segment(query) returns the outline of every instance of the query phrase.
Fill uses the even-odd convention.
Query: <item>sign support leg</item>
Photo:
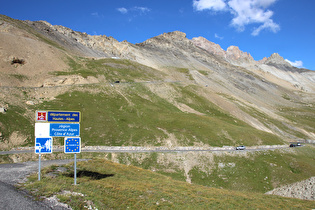
[[[76,175],[77,177],[76,168],[76,152],[74,155],[74,185],[76,185]]]
[[[39,152],[39,161],[38,174],[38,181],[40,181],[41,177],[41,155]]]

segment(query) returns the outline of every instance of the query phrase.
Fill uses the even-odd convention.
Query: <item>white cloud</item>
[[[295,61],[293,62],[287,59],[284,60],[286,61],[291,64],[291,65],[296,67],[299,68],[303,68],[303,62],[301,61]]]
[[[222,37],[215,33],[214,37],[215,35],[215,38],[222,40],[224,37]]]
[[[152,10],[146,7],[140,7],[136,6],[128,9],[124,7],[118,8],[117,9],[120,13],[125,14],[126,14],[130,12],[136,13],[140,13],[141,15],[151,11]]]
[[[123,7],[119,8],[116,9],[121,13],[124,14],[128,13],[128,9],[127,9]]]
[[[226,6],[224,0],[193,0],[193,6],[197,11],[208,10],[212,10],[217,11],[224,10]]]
[[[278,0],[198,0],[193,0],[193,7],[198,11],[206,10],[221,11],[229,11],[235,17],[231,21],[231,25],[239,31],[244,31],[246,26],[250,24],[260,24],[259,27],[254,29],[252,33],[253,36],[257,36],[262,30],[267,29],[275,33],[280,30],[280,26],[274,22],[271,18],[274,14],[273,11],[266,9]]]
[[[151,10],[149,8],[145,7],[138,7],[136,6],[132,8],[132,10],[141,12],[142,13],[150,12]]]
[[[260,31],[264,29],[268,29],[275,33],[280,30],[280,26],[277,24],[272,21],[274,20],[269,19],[271,20],[267,20],[263,25],[261,25],[257,28],[253,30],[252,35],[255,36],[259,35]]]
[[[101,14],[97,13],[99,12],[94,12],[90,14],[92,15],[92,16],[96,18],[102,18],[105,16]]]
[[[99,16],[98,12],[94,12],[90,14],[93,16]]]

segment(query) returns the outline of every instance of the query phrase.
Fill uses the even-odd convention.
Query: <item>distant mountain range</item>
[[[132,44],[126,41],[119,42],[112,37],[103,36],[94,36],[67,28],[63,26],[52,25],[45,21],[20,21],[1,15],[0,20],[0,88],[26,88],[57,87],[114,82],[104,73],[93,74],[86,72],[88,76],[82,74],[85,65],[81,58],[97,61],[104,58],[119,60],[125,59],[146,66],[143,74],[148,71],[152,72],[159,77],[158,81],[178,81],[185,86],[192,85],[201,88],[202,91],[196,93],[199,97],[203,97],[238,119],[261,131],[273,134],[289,141],[299,139],[315,139],[314,121],[315,117],[315,72],[305,69],[300,69],[292,66],[276,53],[259,61],[255,61],[249,53],[243,52],[236,46],[231,46],[225,51],[218,45],[202,37],[188,39],[185,33],[177,31],[162,34],[138,44]],[[170,89],[155,90],[155,94],[174,104],[184,112],[204,114],[187,103],[179,102],[166,94]],[[14,96],[2,95],[2,106],[9,104],[25,104],[26,102]],[[47,89],[48,94],[52,99],[65,91]],[[133,82],[143,82],[158,80],[155,78],[142,77],[134,78]],[[76,70],[80,65],[81,73],[69,73],[69,69]],[[116,76],[121,84],[128,81],[121,76]],[[118,67],[124,69],[130,69],[125,64]],[[42,92],[40,96],[33,96],[40,99],[46,95]],[[112,68],[119,66],[111,64]],[[28,100],[29,105],[34,102]]]

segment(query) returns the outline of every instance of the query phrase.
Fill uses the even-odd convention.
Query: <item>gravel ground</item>
[[[14,210],[18,209],[29,210],[42,210],[51,209],[58,210],[71,209],[66,205],[58,202],[57,199],[49,198],[42,201],[35,201],[28,193],[24,191],[18,190],[15,186],[25,181],[27,176],[38,171],[38,161],[33,161],[35,162],[31,162],[8,164],[0,164],[0,203],[1,209],[8,210]],[[63,165],[71,162],[74,160],[50,160],[46,161],[41,161],[41,168],[43,168],[52,165]]]
[[[308,179],[300,182],[295,183],[290,185],[286,185],[268,192],[265,194],[279,195],[279,196],[296,198],[310,200],[315,200],[315,177],[312,177]]]

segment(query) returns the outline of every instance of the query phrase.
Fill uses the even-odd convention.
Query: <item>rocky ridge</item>
[[[313,83],[315,79],[314,72],[294,67],[283,59],[279,54],[275,53],[270,56],[259,61],[255,61],[249,53],[241,51],[237,46],[231,46],[225,51],[218,45],[202,37],[192,38],[190,41],[183,32],[177,31],[162,34],[135,45],[125,41],[120,42],[112,37],[108,37],[104,35],[98,36],[94,36],[72,30],[63,26],[54,26],[45,21],[27,21],[28,24],[36,30],[56,41],[61,45],[71,49],[74,52],[81,56],[101,58],[106,57],[129,59],[154,68],[162,69],[168,66],[176,66],[184,68],[205,70],[209,68],[220,71],[229,64],[243,67],[261,75],[261,72],[270,73],[282,80],[291,83],[291,87],[306,91],[315,91]]]
[[[187,47],[192,44],[205,50],[210,53],[218,56],[233,64],[241,64],[245,63],[256,64],[271,64],[284,65],[292,67],[289,63],[284,60],[280,55],[276,53],[272,54],[269,58],[265,58],[260,61],[255,61],[249,53],[241,51],[237,46],[231,46],[225,51],[218,45],[202,37],[192,38],[191,40],[187,39],[185,33],[178,31],[164,33],[158,36],[149,39],[141,43],[134,45],[126,41],[119,42],[112,37],[108,37],[105,35],[90,35],[84,32],[78,32],[63,26],[53,25],[45,21],[25,21],[31,26],[43,33],[52,37],[60,35],[69,39],[63,38],[62,42],[58,43],[65,45],[66,42],[73,46],[79,45],[87,47],[76,51],[80,54],[82,50],[85,56],[98,57],[118,57],[130,59],[130,51],[137,51],[137,46],[147,48],[150,46],[158,47],[166,49],[177,43],[183,44],[184,42]],[[134,50],[130,50],[129,48],[135,48]],[[54,40],[60,40],[59,38]]]
[[[220,46],[220,45],[214,43],[202,37],[196,37],[198,38],[193,38],[192,41],[195,45],[213,54],[223,58],[227,61],[233,64],[238,65],[246,63],[253,64],[253,65],[258,64],[265,64],[269,65],[270,64],[286,65],[289,67],[293,67],[286,60],[277,53],[272,54],[270,57],[266,58],[266,57],[259,61],[255,61],[251,55],[249,53],[241,51],[238,46],[232,46],[228,47],[226,51],[223,50]]]

